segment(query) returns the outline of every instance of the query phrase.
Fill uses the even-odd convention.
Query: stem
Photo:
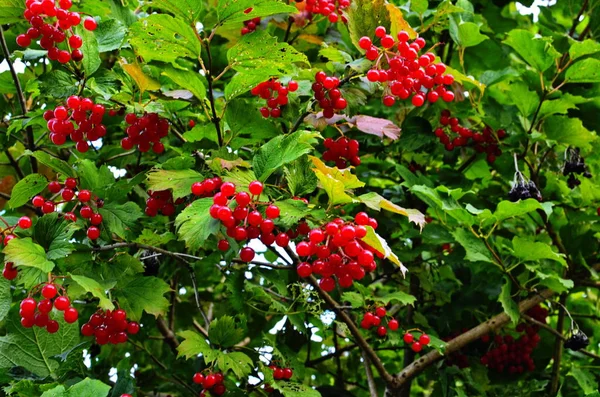
[[[295,20],[291,17],[288,18],[288,23],[284,36],[283,41],[286,42],[288,41],[291,30],[294,21]]]
[[[461,165],[456,172],[461,173],[464,171],[476,160],[477,155],[475,154],[474,153],[471,157],[461,164]]]
[[[211,120],[215,126],[217,134],[219,147],[223,147],[223,138],[220,126],[220,120],[217,115],[213,90],[213,85],[214,79],[212,75],[212,55],[210,49],[210,39],[209,42],[206,46],[207,57],[208,63],[206,73],[208,84],[208,92],[212,115],[212,119]]]
[[[554,396],[558,393],[560,382],[560,369],[563,350],[563,339],[557,338],[554,345],[553,362],[551,377],[550,392],[550,396]],[[561,295],[559,300],[560,306],[557,320],[556,333],[562,335],[564,330],[565,308],[567,294]]]
[[[409,293],[414,296],[417,296],[419,291],[419,279],[414,273],[410,273],[410,280]],[[403,364],[404,368],[408,367],[414,361],[416,354],[412,349],[406,349],[404,353]],[[413,324],[413,318],[416,307],[416,301],[414,304],[407,307],[406,324]],[[410,397],[410,393],[412,384],[412,380],[409,380],[406,385],[401,391],[401,397]]]
[[[368,357],[367,356],[363,350],[361,353],[363,358],[363,362],[365,369],[366,374],[370,393],[371,397],[377,397],[378,393],[377,392],[377,388],[371,367],[371,364]]]
[[[19,179],[23,179],[24,177],[23,171],[21,169],[18,163],[10,153],[8,149],[5,150],[5,155],[6,155],[11,165],[15,170],[19,178]]]
[[[17,96],[23,116],[27,114],[27,106],[25,96],[23,92],[21,84],[13,64],[10,58],[10,53],[5,38],[3,29],[0,25],[0,43],[14,83],[17,91]],[[32,126],[26,127],[27,142],[29,150],[35,151],[35,144]],[[30,156],[31,165],[33,173],[37,173],[37,158]]]

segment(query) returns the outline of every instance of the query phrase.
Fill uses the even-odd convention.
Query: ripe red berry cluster
[[[252,239],[259,238],[266,246],[275,243],[282,247],[288,246],[290,239],[286,233],[274,234],[275,228],[274,220],[280,216],[280,210],[276,205],[258,202],[258,198],[263,191],[263,184],[258,181],[254,181],[249,184],[249,193],[244,191],[237,192],[234,183],[226,182],[221,184],[218,192],[214,194],[213,199],[214,204],[210,207],[210,214],[212,218],[217,219],[226,227],[226,235],[242,244]],[[245,262],[249,262],[254,259],[255,253],[251,247],[245,247],[240,250],[240,259]],[[231,244],[225,239],[218,241],[218,250],[227,251]],[[264,215],[258,210],[264,207]]]
[[[63,64],[67,63],[72,59],[79,62],[84,58],[81,49],[83,42],[80,36],[73,34],[72,27],[79,25],[81,21],[80,13],[67,11],[72,7],[72,0],[58,0],[58,6],[54,0],[25,0],[26,9],[23,14],[31,26],[25,34],[18,35],[16,39],[17,44],[22,47],[29,47],[33,40],[40,38],[39,43],[40,47],[47,51],[49,60],[56,60]],[[93,18],[86,18],[84,22],[84,28],[88,30],[96,30],[97,24]],[[65,43],[63,51],[57,47],[61,43]]]
[[[420,352],[425,346],[429,345],[431,339],[426,333],[422,333],[417,340],[413,334],[407,331],[403,336],[403,340],[408,346],[409,344],[411,348],[415,353]]]
[[[154,153],[159,154],[163,152],[165,148],[160,140],[168,135],[170,126],[168,121],[155,113],[147,113],[138,118],[135,114],[130,113],[125,116],[125,121],[129,126],[126,130],[127,136],[121,140],[121,145],[124,150],[129,150],[137,145],[137,149],[141,152],[148,152],[151,148]]]
[[[305,12],[306,11],[313,14],[319,14],[327,17],[331,23],[336,23],[341,19],[342,23],[347,23],[347,18],[343,15],[343,11],[350,6],[351,2],[350,0],[306,0]]]
[[[470,366],[468,357],[463,351],[459,350],[448,355],[444,363],[449,366],[456,366],[460,369],[466,368]],[[441,338],[444,342],[448,342],[464,333],[468,331],[468,327],[462,330],[462,331],[453,333],[449,336]]]
[[[255,31],[259,25],[261,21],[261,17],[258,17],[251,19],[243,22],[244,26],[241,30],[241,35],[245,35],[251,33]]]
[[[140,325],[135,321],[128,322],[126,310],[118,309],[113,311],[108,310],[104,312],[100,310],[90,316],[90,320],[81,327],[81,332],[83,336],[94,336],[97,344],[104,345],[108,343],[113,344],[117,344],[126,343],[128,339],[128,335],[134,335],[138,333],[140,329]]]
[[[322,227],[313,229],[308,233],[308,240],[300,242],[296,245],[296,252],[304,261],[298,265],[297,272],[300,277],[308,277],[312,274],[322,276],[318,283],[324,291],[329,292],[335,288],[335,281],[333,277],[335,275],[340,286],[347,289],[352,286],[354,280],[361,280],[367,272],[373,272],[376,268],[375,256],[382,256],[375,250],[360,240],[367,235],[366,225],[371,227],[377,229],[377,221],[361,211],[355,217],[353,222],[347,222],[342,219],[337,219],[328,223]],[[308,261],[312,259],[312,264]]]
[[[340,80],[334,76],[328,76],[324,71],[318,71],[315,76],[315,83],[312,84],[312,89],[314,93],[314,97],[320,107],[323,111],[323,116],[326,118],[332,118],[335,112],[345,109],[347,106],[347,101],[342,96],[342,94],[339,88]]]
[[[79,211],[80,217],[87,220],[91,223],[86,232],[87,236],[90,240],[97,240],[100,236],[100,226],[103,220],[102,215],[96,211],[104,205],[102,200],[96,197],[88,190],[77,190],[78,181],[74,178],[66,178],[64,185],[57,181],[49,182],[48,187],[49,192],[57,196],[60,192],[61,201],[46,200],[43,196],[39,195],[34,197],[32,201],[33,206],[40,208],[45,215],[55,211],[57,205],[71,202],[75,199],[78,201],[70,211],[64,213],[64,218],[74,222],[77,220],[77,216],[74,212],[79,205],[82,205]],[[93,207],[97,207],[95,211]]]
[[[361,160],[359,156],[359,142],[355,139],[350,140],[345,137],[341,137],[334,141],[331,137],[324,140],[324,145],[328,150],[324,151],[322,157],[324,162],[335,162],[337,168],[342,169],[347,168],[349,163],[354,166],[357,166],[361,164]]]
[[[277,381],[277,380],[281,380],[288,381],[293,377],[293,370],[288,367],[281,367],[272,363],[269,367],[273,372],[273,379]],[[264,386],[264,391],[268,393],[272,393],[275,389],[269,384],[267,382]]]
[[[221,186],[223,182],[222,182],[221,178],[217,176],[217,177],[205,179],[204,181],[200,182],[196,182],[192,184],[191,191],[193,195],[199,198],[212,197]]]
[[[506,137],[506,132],[502,129],[497,130],[495,134],[489,126],[486,126],[481,133],[462,126],[457,118],[451,116],[450,110],[443,110],[441,115],[440,122],[441,126],[435,130],[435,134],[447,150],[451,151],[455,148],[467,146],[471,139],[474,144],[475,150],[480,153],[487,153],[487,162],[493,163],[502,152],[499,147],[500,141]]]
[[[56,285],[52,283],[46,283],[41,289],[42,299],[38,302],[31,295],[20,302],[20,309],[21,323],[23,327],[28,328],[35,326],[46,329],[49,333],[56,333],[59,329],[59,323],[55,320],[51,319],[49,315],[53,307],[60,311],[64,311],[63,315],[65,322],[70,323],[76,322],[78,318],[78,311],[70,305],[70,300],[65,295],[57,296],[58,290]],[[32,293],[37,293],[40,289],[39,287],[32,289]]]
[[[160,213],[165,216],[172,216],[175,212],[175,205],[181,204],[184,200],[183,198],[174,201],[172,191],[170,190],[163,190],[161,191],[148,191],[149,197],[146,201],[146,206],[145,211],[146,215],[153,217]]]
[[[282,106],[287,105],[289,101],[288,96],[289,92],[295,92],[298,88],[298,83],[292,80],[288,83],[287,87],[276,79],[270,79],[270,80],[259,84],[251,90],[252,95],[259,96],[266,101],[267,106],[260,108],[261,115],[266,118],[270,117],[277,118],[281,116]]]
[[[520,374],[527,370],[531,372],[535,369],[535,365],[531,355],[533,351],[537,346],[541,339],[538,333],[540,327],[536,325],[528,325],[521,323],[516,327],[516,331],[523,334],[516,339],[511,334],[501,335],[497,335],[493,338],[492,345],[481,359],[481,363],[491,369],[501,373],[506,372],[510,374]],[[531,317],[545,324],[548,311],[539,306],[535,306],[526,313]],[[482,337],[483,342],[491,340],[489,335],[485,335],[485,341]]]
[[[440,62],[435,64],[435,55],[431,52],[420,55],[421,50],[425,47],[426,41],[420,37],[410,42],[409,34],[405,31],[397,33],[397,42],[392,35],[387,34],[384,26],[380,26],[375,29],[375,35],[380,41],[380,48],[374,45],[370,37],[364,36],[359,41],[359,47],[366,51],[366,58],[372,61],[376,61],[374,68],[367,72],[367,79],[372,82],[384,83],[386,87],[382,102],[386,106],[393,106],[397,99],[405,100],[412,96],[411,101],[414,106],[418,107],[423,106],[426,100],[433,104],[441,98],[444,102],[450,102],[454,100],[454,93],[446,88],[454,82],[454,77],[446,73],[446,66]]]
[[[204,397],[208,394],[215,396],[219,396],[223,395],[226,391],[226,387],[223,382],[224,382],[224,377],[222,373],[218,372],[213,373],[211,372],[205,375],[199,372],[193,375],[193,381],[194,383],[202,386],[203,388],[199,395],[200,397]]]
[[[62,145],[66,143],[68,136],[76,145],[76,149],[80,152],[84,153],[89,149],[89,145],[88,141],[96,141],[106,135],[106,128],[102,123],[103,117],[105,113],[105,107],[101,104],[94,104],[93,99],[74,96],[67,98],[66,106],[59,106],[52,110],[46,111],[43,116],[47,122],[47,126],[50,132],[50,140],[57,145]]]
[[[399,327],[399,321],[393,318],[387,320],[387,327],[381,322],[387,318],[387,312],[385,307],[376,307],[373,312],[365,312],[362,319],[360,323],[361,328],[367,330],[375,327],[375,330],[378,336],[383,337],[387,335],[388,329],[391,331],[397,331]]]

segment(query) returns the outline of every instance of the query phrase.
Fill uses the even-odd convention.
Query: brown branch
[[[27,111],[28,111],[25,97],[18,75],[10,58],[10,53],[6,41],[3,28],[0,25],[0,46],[1,46],[13,80],[17,92],[17,96],[23,116],[26,115]],[[32,126],[26,127],[27,143],[28,149],[35,152],[35,144]],[[31,165],[33,173],[37,173],[37,158],[30,156]]]
[[[419,290],[419,279],[414,273],[410,273],[410,280],[409,293],[413,296],[417,297]],[[408,367],[414,361],[416,354],[412,349],[406,349],[404,353],[403,364],[404,368]],[[408,324],[412,324],[415,311],[416,307],[416,302],[412,305],[408,305],[405,323]],[[409,380],[401,392],[401,397],[410,397],[410,393],[412,384],[412,380]]]
[[[216,111],[215,100],[213,89],[214,89],[213,85],[214,79],[212,69],[212,55],[210,49],[210,39],[206,45],[207,61],[207,74],[206,76],[208,84],[208,93],[212,116],[211,120],[215,126],[218,139],[218,143],[219,147],[223,147],[223,138],[220,126],[220,120],[218,116]]]
[[[163,317],[159,316],[156,320],[157,327],[159,331],[164,337],[165,342],[169,345],[174,354],[178,355],[178,350],[179,342],[173,332],[169,327],[167,323]]]
[[[364,350],[361,353],[363,358],[363,362],[365,369],[366,374],[370,393],[371,397],[377,397],[378,393],[377,392],[377,388],[371,367],[371,364],[369,359]]]
[[[445,354],[448,355],[477,340],[484,335],[492,332],[510,322],[510,317],[505,313],[501,313],[484,322],[455,338],[446,344]],[[444,357],[437,350],[433,350],[423,356],[404,369],[393,378],[392,387],[388,388],[388,396],[400,396],[399,392],[407,383],[411,379],[423,372],[429,367]],[[519,304],[519,312],[522,313],[555,295],[554,291],[547,289],[540,293],[534,295]]]
[[[550,396],[554,396],[558,393],[560,381],[560,369],[563,350],[563,341],[560,337],[555,340],[553,359],[553,363],[551,375],[550,392]],[[562,294],[559,301],[560,305],[556,329],[556,334],[562,335],[564,330],[564,322],[566,313],[565,308],[567,294]]]

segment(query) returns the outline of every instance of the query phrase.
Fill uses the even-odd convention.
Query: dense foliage
[[[0,395],[25,397],[230,396],[598,396],[600,288],[600,151],[596,132],[600,107],[600,3],[596,0],[559,0],[527,11],[534,1],[482,0],[288,0],[0,0],[1,65],[0,82],[0,191],[3,273],[0,283]]]

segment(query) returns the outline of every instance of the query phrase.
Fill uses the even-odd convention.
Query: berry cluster
[[[126,310],[118,309],[113,311],[108,310],[104,312],[100,310],[93,314],[87,322],[81,328],[81,332],[83,336],[94,336],[97,344],[104,345],[108,343],[113,344],[117,344],[126,343],[128,339],[128,334],[133,335],[137,334],[140,329],[140,325],[136,322],[128,322]]]
[[[192,184],[191,190],[193,195],[199,198],[212,197],[215,193],[220,188],[223,183],[220,177],[215,177],[213,178],[208,178],[201,182],[196,182]]]
[[[506,137],[506,132],[502,129],[497,130],[495,134],[489,126],[485,126],[482,132],[476,132],[461,125],[457,118],[451,116],[450,110],[443,110],[440,119],[441,126],[435,130],[435,134],[441,143],[445,145],[446,150],[451,151],[456,148],[467,146],[472,139],[476,151],[480,153],[487,153],[487,162],[493,163],[502,152],[499,147],[500,141]]]
[[[20,306],[21,325],[26,328],[30,328],[34,326],[45,328],[50,333],[56,333],[59,329],[59,324],[56,320],[50,319],[49,315],[53,307],[60,311],[64,312],[63,316],[66,323],[73,323],[77,321],[79,315],[77,310],[71,306],[70,301],[65,295],[57,296],[58,292],[57,286],[52,283],[46,283],[41,289],[42,298],[38,303],[31,295],[40,291],[40,286],[35,287],[28,297],[21,301]],[[62,293],[64,291],[61,286]]]
[[[573,189],[581,184],[581,182],[576,175],[582,175],[587,178],[591,178],[592,174],[590,173],[583,157],[581,157],[579,148],[573,148],[569,147],[565,152],[565,163],[563,167],[563,175],[568,177],[568,181],[567,181],[569,188]]]
[[[469,367],[469,360],[467,355],[463,351],[459,350],[448,355],[444,363],[449,366],[456,366],[460,369],[463,369]],[[464,333],[468,331],[468,327],[462,330],[462,331],[453,333],[449,336],[442,338],[443,342],[448,342]]]
[[[324,151],[322,157],[324,162],[335,162],[337,168],[342,169],[347,168],[349,163],[354,166],[357,166],[361,164],[361,160],[359,156],[359,142],[354,139],[350,140],[345,137],[341,137],[334,141],[331,137],[324,140],[324,145],[328,150]]]
[[[515,176],[512,187],[508,194],[509,200],[515,202],[521,199],[525,200],[526,199],[533,198],[541,202],[542,200],[542,196],[539,190],[534,182],[530,180],[528,182],[521,172],[517,171],[515,174]]]
[[[336,111],[342,110],[347,107],[347,101],[342,97],[342,93],[339,88],[340,82],[339,78],[332,76],[328,76],[324,71],[318,71],[315,76],[315,83],[312,84],[312,89],[314,93],[314,97],[320,107],[323,111],[323,116],[326,118],[331,118]]]
[[[275,79],[270,79],[270,80],[259,84],[251,90],[252,95],[259,96],[266,101],[267,106],[260,108],[261,115],[266,118],[270,117],[277,118],[281,116],[282,106],[287,105],[289,100],[288,97],[289,92],[295,92],[298,88],[298,83],[292,80],[288,83],[287,87]]]
[[[64,213],[64,218],[74,222],[78,219],[74,211],[81,203],[82,207],[79,211],[81,218],[89,220],[90,225],[87,230],[87,237],[91,240],[97,240],[100,236],[100,226],[103,220],[102,215],[96,211],[104,205],[102,200],[93,196],[92,192],[88,190],[77,190],[78,181],[74,178],[66,178],[64,185],[57,181],[48,182],[48,191],[54,195],[60,194],[62,201],[47,200],[41,195],[35,196],[32,200],[33,206],[40,208],[44,214],[55,212],[57,205],[71,202],[75,199],[78,201],[70,211]],[[94,206],[97,208],[94,212]]]
[[[175,205],[181,204],[184,200],[183,198],[174,201],[172,191],[170,190],[163,190],[161,191],[148,191],[149,197],[146,201],[146,206],[145,211],[146,215],[153,217],[160,213],[165,216],[172,216],[175,212]]]
[[[412,96],[411,101],[414,106],[418,107],[423,106],[426,100],[433,104],[441,98],[444,102],[450,102],[454,100],[454,93],[446,88],[454,82],[454,77],[446,73],[446,66],[440,62],[435,64],[435,56],[431,51],[420,56],[420,51],[425,47],[426,41],[420,37],[409,43],[410,39],[409,35],[406,31],[402,31],[397,34],[397,42],[392,35],[387,34],[384,26],[380,26],[375,29],[375,35],[380,41],[380,48],[374,45],[372,39],[366,36],[362,37],[359,41],[360,48],[366,51],[366,59],[376,62],[374,68],[367,72],[367,79],[372,82],[378,82],[386,84],[385,92],[382,103],[386,106],[393,106],[397,99],[405,100]]]
[[[289,245],[290,237],[285,233],[274,234],[275,228],[274,220],[280,216],[280,210],[276,205],[258,202],[258,198],[263,191],[263,184],[258,181],[254,181],[249,184],[249,193],[244,191],[237,192],[234,184],[230,182],[220,184],[219,191],[213,195],[213,204],[210,208],[210,214],[212,218],[217,219],[226,227],[226,235],[242,243],[258,237],[266,245],[276,244],[282,247]],[[245,247],[240,250],[240,259],[245,262],[249,262],[254,259],[255,253],[251,247]],[[225,239],[221,239],[218,243],[218,250],[227,251],[231,244]],[[260,206],[264,207],[265,218],[260,211]],[[201,183],[205,184],[209,181],[214,181],[214,177]],[[235,209],[231,208],[235,202]],[[213,184],[209,182],[209,187]]]
[[[416,341],[414,334],[407,332],[403,335],[403,340],[407,345],[410,344],[411,349],[416,353],[420,352],[425,346],[429,345],[431,339],[424,331]]]
[[[288,367],[281,367],[272,363],[269,367],[273,372],[273,379],[277,381],[277,380],[281,380],[288,381],[293,377],[293,370]],[[267,383],[264,387],[265,392],[269,393],[273,393],[275,390],[271,385]]]
[[[75,143],[78,151],[83,153],[88,151],[89,147],[88,141],[95,141],[105,136],[107,131],[102,122],[105,113],[105,109],[104,105],[94,103],[92,99],[75,96],[72,96],[67,99],[66,106],[59,106],[52,110],[46,111],[43,116],[47,122],[47,126],[50,132],[50,140],[57,145],[62,145],[66,143],[68,136]]]
[[[361,328],[367,330],[376,327],[376,332],[378,336],[383,337],[387,335],[388,328],[391,331],[397,331],[399,327],[399,323],[397,319],[392,318],[387,321],[387,327],[382,324],[382,320],[387,318],[387,312],[385,307],[376,307],[374,312],[368,312],[364,313],[363,317],[360,323]]]
[[[573,351],[577,351],[583,349],[588,346],[590,342],[586,334],[582,331],[578,329],[570,330],[570,335],[564,344],[564,347]]]
[[[331,23],[336,23],[341,19],[342,23],[347,23],[347,18],[343,15],[343,11],[350,6],[351,2],[350,0],[305,0],[305,11],[314,14],[319,14],[324,16],[328,18]]]
[[[80,49],[84,43],[80,36],[73,34],[72,27],[79,25],[81,21],[80,13],[67,11],[72,7],[72,0],[59,0],[57,5],[54,0],[25,0],[26,9],[23,14],[31,26],[25,34],[18,35],[16,39],[17,44],[22,47],[28,47],[32,44],[32,40],[40,39],[39,43],[40,47],[47,51],[48,58],[66,64],[72,59],[77,62],[83,60],[83,54]],[[93,18],[86,18],[84,22],[84,28],[88,30],[96,30],[97,24]],[[58,48],[59,43],[66,43],[63,50]]]
[[[251,19],[243,22],[244,26],[241,30],[241,35],[245,35],[251,33],[255,31],[259,25],[261,21],[261,17],[258,17]]]
[[[11,226],[8,223],[4,218],[0,217],[0,219],[7,227],[0,231],[0,235],[4,236],[2,239],[4,245],[7,245],[9,241],[16,238],[16,234],[13,234],[14,230],[18,227],[22,229],[28,229],[32,226],[32,222],[30,218],[26,216],[24,216],[19,219],[15,225]],[[5,279],[10,280],[14,280],[18,275],[18,271],[13,262],[6,262],[4,266],[2,275]]]
[[[205,397],[209,393],[214,396],[221,396],[226,392],[226,388],[224,384],[224,378],[222,373],[218,372],[212,373],[212,372],[205,375],[199,372],[194,374],[192,379],[194,383],[202,386],[203,388],[199,395],[201,397]]]
[[[337,219],[328,223],[323,227],[310,230],[307,241],[302,241],[296,245],[296,252],[304,261],[298,265],[297,272],[300,277],[308,277],[313,274],[323,277],[319,280],[319,285],[324,291],[329,292],[335,288],[335,281],[332,276],[336,276],[338,284],[345,289],[352,286],[354,280],[361,280],[367,272],[373,272],[376,268],[375,256],[381,254],[360,240],[367,235],[366,225],[376,229],[378,221],[369,217],[364,211],[355,215],[354,222],[347,222],[341,219]],[[312,258],[313,262],[309,263]]]
[[[522,373],[526,370],[531,372],[535,369],[535,365],[531,355],[532,351],[537,346],[541,339],[538,333],[539,326],[521,323],[516,328],[516,332],[523,334],[516,339],[510,334],[495,336],[489,349],[481,358],[481,363],[491,369],[501,373],[506,371],[510,374],[518,374]],[[527,315],[545,324],[548,311],[539,306],[537,306],[527,311]],[[491,340],[489,334],[482,338],[484,342]]]
[[[130,113],[125,116],[125,122],[129,125],[126,130],[127,136],[121,140],[121,147],[125,150],[131,150],[135,145],[140,152],[148,152],[151,148],[154,153],[159,154],[163,152],[165,148],[160,140],[168,135],[170,126],[168,121],[155,113],[146,113],[142,116],[138,118],[135,114]]]

